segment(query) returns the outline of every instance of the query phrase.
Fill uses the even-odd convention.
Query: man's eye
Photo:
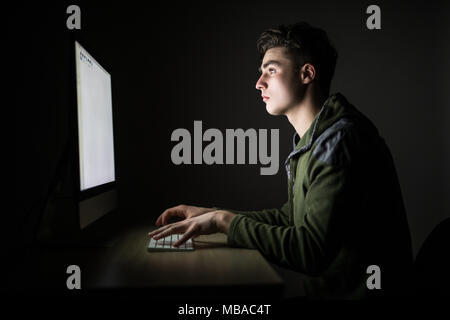
[[[268,72],[269,70],[269,74],[275,74],[276,70],[273,68],[269,68]]]

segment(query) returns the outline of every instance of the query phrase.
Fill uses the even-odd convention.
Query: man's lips
[[[269,96],[262,95],[263,100],[265,101],[271,98],[267,97]]]

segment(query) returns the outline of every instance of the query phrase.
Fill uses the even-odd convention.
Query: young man
[[[197,235],[221,232],[228,234],[228,245],[257,249],[270,261],[305,274],[304,290],[309,298],[335,298],[339,299],[399,295],[404,288],[412,262],[412,253],[409,231],[399,183],[391,154],[374,125],[339,93],[329,95],[330,84],[334,73],[337,55],[325,32],[306,23],[298,23],[291,26],[283,26],[263,32],[257,43],[261,58],[261,75],[255,86],[260,90],[268,112],[273,115],[285,115],[296,131],[293,140],[293,149],[285,163],[288,176],[288,201],[279,209],[246,212],[180,205],[166,210],[157,220],[155,224],[162,227],[148,234],[156,239],[175,233],[185,233],[176,246]],[[186,219],[176,223],[167,224],[168,218],[178,216]],[[369,279],[376,268],[379,276]]]

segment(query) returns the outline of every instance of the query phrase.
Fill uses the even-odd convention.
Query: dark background
[[[246,210],[281,206],[287,199],[286,175],[283,163],[290,151],[293,129],[285,117],[270,117],[255,87],[259,64],[255,43],[260,32],[272,26],[304,20],[326,30],[340,53],[331,91],[342,93],[375,123],[391,150],[397,169],[406,206],[415,255],[430,231],[450,213],[448,194],[450,177],[450,145],[446,123],[450,122],[449,73],[450,40],[449,5],[435,1],[402,2],[370,1],[344,3],[332,1],[297,1],[291,2],[227,2],[174,4],[168,2],[148,3],[114,2],[102,5],[77,2],[81,9],[81,32],[66,29],[66,7],[74,3],[35,4],[9,11],[7,36],[12,49],[16,51],[13,106],[16,113],[15,129],[16,149],[15,156],[16,208],[10,230],[18,240],[29,237],[29,226],[38,213],[38,204],[44,197],[68,134],[67,118],[70,84],[69,63],[74,51],[68,49],[73,32],[86,39],[85,48],[112,74],[115,136],[121,211],[127,219],[142,216],[157,217],[164,209],[182,203],[203,206],[217,206]],[[203,120],[203,129],[218,128],[224,133],[226,128],[280,129],[280,162],[278,175],[260,176],[260,165],[173,165],[169,156],[175,143],[170,141],[171,133],[178,128],[187,128],[193,136],[193,120]],[[366,29],[366,9],[372,3],[381,7],[382,30]]]

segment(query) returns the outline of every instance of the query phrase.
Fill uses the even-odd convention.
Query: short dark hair
[[[292,25],[281,25],[276,28],[269,29],[263,32],[259,37],[257,41],[257,46],[260,56],[261,62],[267,50],[276,47],[285,47],[294,58],[294,62],[299,69],[302,66],[306,63],[311,63],[316,69],[319,85],[324,94],[329,94],[331,82],[333,77],[337,60],[338,54],[335,48],[328,37],[325,31],[319,28],[312,26],[305,22],[299,22]]]

